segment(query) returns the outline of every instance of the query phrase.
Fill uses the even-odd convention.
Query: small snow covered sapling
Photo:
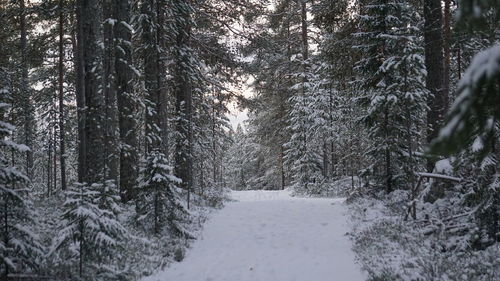
[[[61,228],[54,244],[54,249],[57,250],[67,249],[69,259],[77,260],[79,269],[79,275],[81,279],[86,275],[85,270],[88,267],[93,267],[94,272],[99,270],[99,265],[113,257],[115,258],[127,234],[126,230],[120,223],[117,218],[119,207],[118,203],[119,197],[116,193],[116,187],[112,181],[107,181],[104,183],[95,183],[91,185],[86,184],[76,183],[71,189],[66,192],[67,199],[63,206],[64,211],[60,225]]]
[[[137,220],[145,229],[151,229],[154,234],[159,235],[166,229],[169,233],[178,236],[185,236],[191,238],[192,236],[181,224],[189,220],[189,213],[180,197],[180,190],[179,185],[182,181],[174,176],[172,167],[168,164],[166,156],[158,150],[153,150],[147,158],[145,167],[142,171],[137,193],[138,197],[136,206],[137,210]]]

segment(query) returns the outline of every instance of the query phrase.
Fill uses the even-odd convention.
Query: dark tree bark
[[[24,144],[31,148],[26,153],[26,159],[25,168],[27,177],[31,179],[33,175],[33,125],[34,119],[33,114],[33,110],[30,98],[30,90],[28,77],[27,46],[27,37],[26,14],[25,0],[20,0],[19,2],[20,38],[21,62],[21,93],[23,118],[24,134]]]
[[[444,59],[443,84],[443,100],[444,110],[445,114],[448,110],[449,104],[450,80],[450,72],[451,52],[450,48],[451,44],[451,0],[444,0],[445,5],[444,8],[443,39]]]
[[[309,59],[308,28],[307,9],[306,1],[301,1],[301,39],[302,51],[303,63],[302,67],[304,74],[308,71],[309,66],[309,62],[306,61]],[[308,151],[308,146],[307,148],[308,140],[308,135],[306,131],[305,127],[303,127],[301,132],[303,141],[301,150],[302,155],[305,155]],[[302,91],[300,94],[304,96],[304,97],[309,94],[306,91],[306,83],[309,81],[305,74],[302,79]],[[304,168],[307,169],[305,172],[307,178],[305,184],[305,189],[308,190],[308,186],[310,181],[310,172],[308,168]],[[302,110],[301,117],[305,120],[306,116],[303,115],[305,114]],[[304,174],[304,171],[301,171],[301,174]],[[304,169],[302,165],[302,169]]]
[[[67,183],[66,182],[66,168],[65,141],[65,126],[64,122],[65,118],[64,109],[64,0],[59,0],[59,41],[59,57],[58,68],[59,74],[58,78],[59,94],[59,122],[60,144],[60,161],[61,183],[61,189],[66,190]]]
[[[427,71],[426,86],[430,94],[427,102],[430,109],[427,115],[427,141],[430,143],[437,135],[440,126],[443,120],[443,117],[446,112],[446,100],[443,82],[444,64],[443,51],[442,28],[442,21],[441,0],[424,0],[424,12],[425,28],[424,32],[425,54],[425,63]],[[434,166],[434,160],[429,159],[427,165],[427,170],[432,171]]]
[[[51,130],[49,130],[48,133],[48,138],[47,161],[47,196],[50,196],[52,193],[52,143]]]
[[[82,31],[83,56],[84,84],[84,88],[86,107],[85,133],[86,149],[86,170],[83,178],[85,182],[90,183],[101,182],[104,178],[105,161],[104,120],[103,114],[105,103],[102,86],[102,43],[103,39],[101,26],[102,20],[102,6],[100,0],[81,0],[82,4],[81,9]]]
[[[157,112],[157,117],[156,121],[159,129],[159,149],[166,155],[168,155],[168,141],[169,137],[168,132],[168,109],[167,107],[168,101],[166,84],[165,79],[166,81],[167,71],[165,62],[164,52],[157,52],[157,82],[158,88],[157,95],[157,104],[156,108]],[[164,34],[166,17],[164,10],[166,6],[165,0],[157,0],[156,12],[158,24],[157,35],[157,44],[162,51],[166,47],[165,36]]]
[[[307,60],[309,56],[308,52],[309,48],[308,41],[308,29],[307,14],[307,10],[306,1],[301,1],[301,32],[302,46],[302,50],[303,60]]]
[[[53,127],[53,133],[52,133],[54,149],[53,160],[53,180],[54,178],[53,186],[53,190],[57,190],[57,162],[58,162],[56,149],[57,141],[57,129],[55,125]],[[57,99],[57,94],[58,93],[54,92],[54,103]],[[56,114],[55,110],[56,110],[54,107],[54,124],[56,121]]]
[[[385,162],[385,166],[386,188],[386,192],[389,193],[393,191],[392,180],[392,169],[391,152],[386,143],[387,147],[384,152]],[[389,124],[389,111],[388,107],[384,107],[384,120],[383,127],[385,135],[385,141],[388,142],[390,138],[390,133],[388,128]]]
[[[85,77],[83,63],[83,29],[82,10],[83,0],[77,0],[76,7],[76,39],[74,33],[72,38],[74,53],[74,61],[76,72],[75,90],[76,96],[78,127],[78,181],[83,183],[87,169],[86,148],[87,146],[85,130],[86,119],[85,112],[85,85],[84,81]]]
[[[286,185],[285,171],[284,166],[284,152],[283,145],[281,145],[280,148],[280,168],[281,182],[280,180],[281,186],[281,190],[284,190]]]
[[[146,114],[145,118],[146,122],[146,151],[149,152],[159,147],[159,133],[157,124],[158,118],[158,108],[160,92],[158,61],[159,56],[157,32],[158,28],[159,28],[157,18],[157,0],[146,0],[142,3],[141,12],[144,15],[142,23],[142,38],[144,46],[143,54],[144,64],[144,74],[146,94]]]
[[[176,140],[175,169],[175,175],[182,180],[183,188],[187,190],[188,198],[188,208],[189,206],[189,198],[192,187],[192,180],[193,176],[192,171],[193,164],[192,153],[192,88],[191,73],[188,48],[191,27],[189,10],[185,8],[189,4],[185,1],[178,1],[174,7],[174,13],[177,17],[175,21],[177,33],[174,51],[175,66],[174,77],[174,91],[176,98],[176,115],[179,121],[177,123],[177,131],[180,136]]]
[[[114,42],[115,36],[114,32],[115,26],[119,23],[114,15],[114,0],[105,0],[103,3],[103,11],[104,21],[103,28],[104,46],[103,69],[103,81],[105,104],[104,112],[105,118],[104,126],[105,137],[105,163],[106,179],[113,179],[118,185],[119,169],[119,156],[118,129],[119,125],[117,105],[117,99],[115,67],[115,47]],[[124,0],[125,3],[129,2]]]
[[[118,103],[119,119],[120,142],[122,143],[120,154],[120,190],[122,201],[125,202],[134,198],[134,188],[137,182],[138,175],[137,166],[138,159],[136,127],[135,115],[137,107],[133,94],[134,89],[132,82],[133,78],[132,61],[132,32],[129,27],[131,13],[130,1],[114,0],[114,13],[116,21],[114,28],[116,43],[115,56],[116,86]]]

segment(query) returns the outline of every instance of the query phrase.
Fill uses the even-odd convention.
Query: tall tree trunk
[[[156,34],[157,45],[161,50],[156,52],[157,72],[157,84],[158,88],[157,93],[157,107],[156,105],[157,117],[156,122],[160,131],[158,135],[159,139],[160,150],[166,155],[168,155],[168,141],[169,137],[168,132],[168,118],[167,97],[165,81],[167,75],[166,72],[166,66],[164,62],[165,58],[164,57],[163,50],[166,46],[165,37],[163,33],[166,17],[164,10],[166,5],[165,0],[157,0],[156,7],[156,11],[158,27]]]
[[[9,199],[8,197],[4,195],[5,197],[3,204],[4,205],[3,214],[3,227],[4,225],[3,234],[3,247],[8,247],[10,243],[9,238],[10,238],[9,231],[10,231],[9,226],[9,215],[8,217],[9,211]],[[9,279],[9,270],[10,266],[8,261],[7,259],[3,259],[3,264],[5,269],[2,275],[2,280],[4,281],[8,281]]]
[[[323,142],[322,149],[323,147],[322,160],[322,173],[323,177],[328,178],[329,178],[328,169],[329,171],[329,165],[328,160],[329,162],[328,144],[326,140]],[[325,140],[327,137],[326,133],[324,136]]]
[[[306,93],[306,84],[308,81],[307,77],[305,74],[308,70],[308,63],[307,61],[309,57],[308,32],[307,10],[306,1],[301,1],[301,38],[303,63],[302,68],[304,75],[302,79],[302,93],[300,93],[303,97],[303,103],[301,106],[302,108],[306,108],[306,101],[305,96],[309,93]],[[302,125],[300,126],[302,131],[302,138],[303,140],[301,157],[305,158],[305,161],[308,161],[307,157],[308,152],[309,154],[307,125],[305,123],[306,118],[305,113],[303,109],[301,109],[301,119]],[[310,180],[311,173],[310,175],[309,163],[305,164],[308,166],[304,167],[304,163],[301,163],[301,178],[304,174],[306,179],[305,188],[307,191]]]
[[[30,89],[28,77],[27,46],[27,37],[26,14],[25,0],[19,0],[20,38],[21,62],[21,93],[24,123],[24,144],[31,148],[26,153],[26,159],[25,168],[27,177],[31,179],[33,175],[33,125],[33,110],[30,98]]]
[[[48,138],[47,161],[47,196],[49,196],[53,193],[51,192],[52,190],[52,142],[51,129],[49,129],[48,134]]]
[[[155,148],[159,148],[159,133],[157,125],[158,116],[159,92],[159,88],[158,79],[159,75],[158,64],[158,47],[157,30],[159,27],[157,23],[157,0],[144,0],[141,7],[141,12],[144,16],[141,24],[142,26],[142,39],[144,46],[143,54],[144,64],[144,75],[146,94],[146,114],[145,118],[146,122],[146,130],[145,134],[146,140],[146,151],[150,152]]]
[[[212,134],[211,138],[212,144],[212,157],[213,179],[213,183],[216,187],[218,185],[217,174],[217,142],[216,138],[217,138],[216,132],[216,128],[217,112],[216,107],[215,100],[213,100],[212,105]]]
[[[387,106],[384,109],[384,121],[383,125],[385,136],[385,145],[386,147],[384,152],[385,160],[385,166],[386,188],[386,192],[389,193],[393,191],[392,180],[391,154],[391,151],[389,147],[390,138],[390,134],[388,126],[389,126],[389,110]]]
[[[80,233],[80,237],[78,238],[79,246],[79,275],[80,279],[83,279],[83,273],[84,255],[84,237],[84,225],[82,221],[80,221],[79,226]]]
[[[427,102],[430,110],[427,115],[427,130],[428,128],[427,138],[428,144],[436,137],[444,116],[446,108],[446,100],[443,82],[444,64],[443,51],[442,28],[442,21],[441,0],[424,0],[424,17],[425,25],[424,32],[425,54],[425,63],[427,71],[426,86],[430,94]],[[432,173],[435,161],[429,158],[427,165],[427,169]]]
[[[444,0],[445,5],[444,8],[443,39],[444,57],[443,86],[443,96],[444,114],[448,111],[449,102],[450,82],[450,70],[451,52],[450,48],[451,44],[451,0]]]
[[[301,1],[301,29],[302,49],[302,53],[304,61],[308,59],[309,56],[308,51],[309,48],[308,43],[308,29],[307,14],[307,10],[306,1]]]
[[[59,0],[59,10],[60,8],[59,17],[59,59],[58,68],[59,74],[58,78],[59,94],[59,121],[60,143],[60,161],[61,183],[61,189],[66,191],[66,166],[65,159],[66,161],[65,148],[65,126],[64,122],[65,118],[64,109],[64,72],[63,74],[64,68],[64,0]]]
[[[117,99],[115,67],[115,49],[114,42],[115,36],[114,31],[115,27],[119,22],[114,15],[114,0],[105,0],[103,3],[103,9],[104,21],[103,28],[104,46],[103,69],[103,81],[105,104],[105,125],[104,129],[105,135],[105,161],[106,179],[114,180],[118,185],[119,167],[119,155],[118,130],[119,124],[117,108]],[[123,1],[127,4],[128,0]]]
[[[85,99],[85,84],[84,82],[85,76],[83,64],[83,23],[82,14],[83,0],[77,0],[76,7],[76,39],[74,33],[72,38],[74,53],[74,61],[76,72],[75,90],[76,96],[78,127],[78,181],[83,183],[87,167],[86,151],[87,144],[85,130],[86,119],[85,108],[86,104]]]
[[[333,129],[334,128],[334,94],[332,88],[332,84],[330,84],[329,91],[329,124],[331,128],[330,137],[330,171],[329,169],[330,178],[334,178],[335,166],[335,153],[334,151],[335,145],[334,141],[335,137],[335,133]]]
[[[185,7],[190,4],[186,1],[178,1],[173,8],[176,16],[175,22],[177,30],[176,42],[174,53],[175,64],[174,79],[174,90],[176,98],[176,114],[179,121],[177,123],[177,131],[180,136],[176,140],[175,169],[175,175],[182,180],[183,188],[187,190],[188,202],[189,207],[189,199],[192,186],[192,92],[192,86],[189,51],[188,50],[191,24],[190,11]]]
[[[102,22],[102,6],[100,0],[81,0],[82,4],[81,8],[82,32],[83,55],[84,83],[84,87],[86,107],[85,133],[86,141],[86,155],[87,165],[83,180],[88,183],[94,183],[103,181],[104,177],[105,162],[104,119],[103,115],[105,102],[102,90],[102,47],[103,40],[101,24]]]
[[[54,119],[53,133],[52,133],[54,149],[53,160],[53,180],[54,178],[53,186],[53,190],[57,190],[57,149],[56,151],[57,143],[57,130],[55,124],[57,122],[56,119],[56,114],[55,110],[57,110],[54,108]],[[54,102],[57,98],[57,93],[55,93]]]
[[[122,143],[120,154],[120,190],[122,201],[127,201],[134,198],[134,188],[137,182],[138,173],[137,169],[138,155],[135,114],[137,107],[133,94],[133,86],[132,82],[133,78],[132,63],[132,31],[129,26],[131,16],[130,11],[131,9],[129,1],[119,0],[115,0],[114,4],[115,8],[114,12],[116,21],[114,28],[116,43],[115,56],[116,86],[118,103],[119,119],[120,142]]]
[[[286,182],[284,166],[284,150],[283,145],[280,145],[280,165],[281,183],[281,190],[284,190],[285,188]]]

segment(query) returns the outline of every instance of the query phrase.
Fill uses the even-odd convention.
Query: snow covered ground
[[[206,223],[202,236],[187,253],[186,257],[181,263],[175,263],[163,271],[144,279],[144,281],[164,281],[168,280],[183,281],[356,281],[365,281],[367,277],[355,262],[350,241],[345,234],[348,230],[344,214],[345,210],[342,199],[296,198],[289,196],[289,191],[234,191],[231,196],[238,201],[229,203]]]

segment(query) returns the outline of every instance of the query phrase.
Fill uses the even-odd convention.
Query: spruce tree
[[[192,239],[192,235],[181,225],[189,219],[189,214],[183,201],[180,196],[180,191],[179,187],[181,180],[174,176],[172,167],[168,163],[164,154],[157,150],[153,150],[148,156],[145,166],[141,172],[141,176],[137,191],[138,199],[136,206],[137,220],[142,227],[156,235],[160,235],[164,233],[168,233],[175,236],[184,236]]]
[[[355,46],[367,54],[358,63],[356,67],[360,74],[359,82],[363,95],[359,100],[360,104],[366,108],[366,115],[361,119],[367,127],[369,136],[372,144],[368,152],[372,159],[369,171],[379,185],[384,187],[387,192],[403,186],[407,181],[407,176],[417,171],[415,151],[419,151],[419,128],[424,120],[423,115],[426,109],[422,102],[426,99],[426,92],[423,86],[424,69],[422,51],[419,46],[419,30],[415,27],[419,17],[414,11],[413,7],[403,1],[397,1],[383,2],[376,0],[367,3],[360,18],[363,25],[363,32],[357,33],[357,37],[362,40],[362,45]]]
[[[318,108],[321,91],[315,87],[315,82],[318,82],[314,74],[314,66],[310,65],[310,60],[300,62],[301,67],[299,72],[295,74],[297,82],[291,89],[293,93],[289,100],[291,107],[289,114],[289,128],[291,132],[290,140],[285,145],[285,164],[289,166],[292,176],[292,187],[297,191],[302,192],[313,193],[318,191],[317,189],[323,180],[321,159],[318,138],[323,137],[318,134],[319,124],[323,123],[325,116],[318,111],[322,108]]]
[[[0,68],[0,115],[0,234],[0,274],[5,281],[10,273],[27,273],[36,269],[39,259],[43,254],[43,248],[39,241],[39,237],[31,229],[34,223],[34,219],[33,207],[29,201],[28,192],[29,179],[16,166],[12,165],[7,156],[8,153],[19,152],[25,153],[30,150],[27,146],[18,144],[13,141],[12,137],[15,127],[7,122],[7,110],[10,106],[8,102],[11,100],[8,84],[10,80],[7,72],[2,68]]]
[[[66,193],[67,198],[63,206],[63,213],[58,234],[55,238],[53,248],[68,254],[66,258],[74,262],[78,269],[77,271],[80,278],[84,280],[94,280],[95,272],[103,270],[99,267],[103,264],[112,264],[113,259],[119,258],[119,250],[122,249],[127,233],[126,229],[122,226],[117,217],[120,211],[118,203],[120,198],[116,191],[116,187],[112,181],[107,181],[104,183],[95,183],[91,185],[77,183],[70,189]]]

